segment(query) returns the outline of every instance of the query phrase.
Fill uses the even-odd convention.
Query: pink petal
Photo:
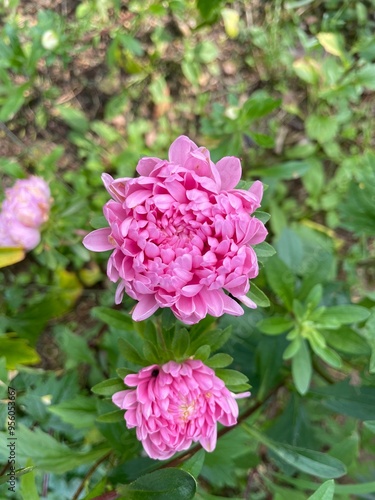
[[[237,298],[244,304],[248,307],[253,309],[257,308],[257,306],[250,298],[245,295],[237,296]]]
[[[185,162],[188,158],[188,154],[193,150],[198,149],[197,145],[186,136],[182,135],[175,140],[171,145],[169,149],[169,160],[173,163],[184,167]]]
[[[108,239],[111,233],[111,228],[102,228],[93,231],[86,236],[83,240],[83,244],[87,249],[92,251],[99,252],[114,249],[114,244],[110,243]]]
[[[144,295],[134,309],[133,314],[132,312],[132,317],[134,321],[141,321],[146,319],[154,313],[159,307],[158,303],[157,303],[154,295]]]
[[[120,391],[112,395],[112,402],[117,406],[122,409],[124,408],[124,406],[125,396],[130,392],[135,392],[131,390],[123,390],[125,391]]]
[[[226,190],[233,189],[237,185],[241,178],[242,171],[240,159],[236,157],[231,156],[229,157],[225,157],[220,160],[215,164],[219,172],[221,179],[221,189]]]
[[[215,450],[217,439],[217,430],[216,425],[213,430],[210,435],[211,436],[206,437],[202,437],[199,441],[202,446],[207,452],[211,452]]]
[[[145,176],[150,176],[151,173],[154,169],[157,164],[162,161],[158,158],[152,157],[146,157],[141,159],[138,163],[136,170],[140,175]]]
[[[243,315],[244,311],[240,305],[233,299],[227,295],[223,294],[224,295],[223,299],[224,305],[224,312],[232,315],[239,316]]]

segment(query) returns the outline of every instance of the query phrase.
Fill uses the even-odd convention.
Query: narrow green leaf
[[[318,322],[323,325],[328,324],[337,325],[337,327],[343,324],[348,324],[361,322],[367,319],[370,315],[370,311],[366,308],[361,306],[350,304],[333,306],[326,308],[318,319]]]
[[[304,396],[308,390],[310,385],[312,374],[312,368],[310,352],[306,341],[304,339],[300,345],[299,349],[293,357],[292,360],[292,374],[294,383],[299,393]]]
[[[121,421],[125,420],[124,419],[124,410],[119,409],[121,410],[117,410],[107,413],[103,414],[97,417],[96,421],[103,423],[113,423]]]
[[[172,344],[172,350],[176,357],[177,358],[182,358],[189,348],[190,344],[190,339],[188,331],[184,328],[177,330],[174,334]]]
[[[314,494],[310,496],[308,500],[333,500],[334,498],[335,486],[334,480],[328,480],[319,487]]]
[[[284,317],[278,316],[280,317],[273,317],[264,319],[257,323],[256,327],[263,333],[270,335],[276,335],[281,334],[291,329],[294,325],[294,321],[290,319]]]
[[[303,472],[319,477],[327,479],[334,479],[343,476],[346,472],[346,467],[341,461],[327,454],[299,447],[288,445],[274,441],[265,436],[255,429],[246,424],[242,426],[247,432],[266,446],[281,459],[288,464]]]
[[[121,338],[118,342],[119,350],[122,356],[128,361],[135,364],[143,366],[146,366],[147,362],[143,359],[136,349],[128,341],[123,338]]]
[[[270,302],[267,296],[252,282],[250,288],[249,292],[247,293],[247,297],[254,302],[257,306],[264,307],[268,307],[270,306]]]
[[[336,352],[329,348],[325,346],[326,347],[321,347],[315,343],[311,343],[312,348],[317,355],[326,363],[333,367],[333,368],[340,369],[342,366],[342,360],[341,358]]]
[[[115,393],[126,389],[126,387],[122,381],[118,378],[111,378],[113,379],[108,379],[101,382],[92,387],[91,391],[96,394],[106,396],[111,396]]]
[[[99,319],[107,324],[112,327],[119,330],[126,331],[133,328],[133,324],[132,319],[127,315],[121,312],[111,308],[107,307],[103,307],[99,306],[92,309],[92,314],[95,318]]]

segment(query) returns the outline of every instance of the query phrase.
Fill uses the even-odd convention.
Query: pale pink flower
[[[7,189],[5,193],[5,199],[2,205],[2,210],[0,214],[0,247],[21,247],[26,250],[30,250],[36,247],[40,240],[40,227],[48,218],[50,206],[50,191],[47,183],[42,179],[33,175],[31,178],[17,180],[13,187]]]
[[[243,315],[243,309],[226,291],[249,307],[256,308],[256,304],[246,296],[250,288],[249,280],[258,275],[258,262],[253,246],[264,241],[267,232],[261,221],[251,215],[260,205],[263,187],[260,181],[255,181],[249,190],[234,189],[241,177],[241,164],[237,157],[225,157],[214,164],[207,149],[197,147],[187,136],[181,136],[172,143],[169,152],[169,161],[156,158],[142,158],[136,168],[141,177],[113,179],[109,174],[102,174],[103,181],[112,198],[104,207],[104,214],[111,227],[95,230],[85,237],[84,244],[89,250],[97,251],[114,250],[109,259],[107,273],[112,282],[120,281],[116,294],[116,303],[120,303],[124,292],[139,301],[133,312],[133,319],[137,321],[145,319],[151,315],[159,308],[169,307],[178,319],[187,324],[197,323],[208,314],[218,317],[225,313],[236,315]]]
[[[217,421],[225,426],[232,426],[237,423],[238,409],[236,399],[250,396],[249,392],[235,394],[229,391],[222,380],[216,376],[214,370],[204,365],[202,361],[189,359],[182,363],[171,361],[161,366],[154,365],[141,369],[138,374],[127,375],[124,380],[125,384],[136,389],[117,392],[112,397],[114,404],[126,411],[124,417],[128,428],[136,427],[137,438],[141,441],[146,452],[151,458],[164,460],[169,458],[177,452],[188,449],[193,442],[199,442],[205,450],[209,452],[213,451],[216,445],[217,433]]]

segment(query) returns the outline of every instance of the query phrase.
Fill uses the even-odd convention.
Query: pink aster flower
[[[238,409],[236,399],[250,396],[249,392],[234,394],[227,389],[223,381],[216,376],[214,370],[204,365],[202,361],[189,359],[182,363],[171,361],[161,366],[154,365],[141,369],[138,374],[127,375],[124,380],[126,385],[136,389],[121,391],[113,395],[112,399],[115,405],[126,411],[124,417],[128,428],[136,427],[137,438],[141,441],[146,452],[151,458],[164,460],[169,458],[177,452],[188,449],[193,442],[199,442],[205,450],[209,452],[213,451],[216,445],[217,433],[217,421],[226,426],[232,426],[237,423]]]
[[[7,189],[5,193],[5,199],[2,205],[2,210],[0,214],[0,247],[21,247],[27,250],[31,250],[37,246],[40,240],[40,227],[48,218],[50,206],[50,191],[47,183],[42,179],[33,175],[31,178],[17,180],[13,187]]]
[[[114,179],[109,174],[102,174],[103,181],[112,198],[104,207],[104,214],[111,227],[95,230],[85,237],[84,244],[90,251],[114,250],[109,259],[107,271],[110,280],[119,282],[116,294],[116,304],[121,302],[124,291],[138,302],[133,312],[133,319],[137,321],[145,319],[151,315],[159,308],[169,307],[177,318],[187,324],[197,323],[208,314],[218,317],[225,313],[236,315],[243,315],[243,309],[227,292],[252,309],[257,306],[246,295],[250,288],[249,280],[258,275],[258,262],[253,246],[264,241],[267,232],[261,221],[251,215],[260,205],[263,188],[261,182],[256,181],[249,190],[234,189],[241,177],[241,161],[235,157],[224,157],[215,164],[211,161],[209,151],[202,147],[198,148],[187,136],[181,136],[174,141],[169,150],[169,161],[156,158],[142,158],[137,167],[139,177]]]

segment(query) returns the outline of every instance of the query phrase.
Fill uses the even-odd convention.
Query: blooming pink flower
[[[197,147],[187,136],[181,136],[174,141],[169,150],[169,161],[156,158],[142,158],[136,168],[141,177],[113,179],[109,174],[102,174],[103,181],[112,198],[104,207],[104,214],[111,227],[95,230],[85,237],[84,244],[90,251],[114,250],[109,259],[107,273],[112,281],[120,280],[116,294],[116,303],[120,303],[124,292],[139,301],[133,312],[133,319],[137,321],[145,319],[154,313],[158,308],[170,307],[177,318],[187,324],[197,323],[208,314],[218,317],[225,313],[236,315],[243,315],[243,309],[225,290],[251,308],[257,307],[246,295],[250,288],[249,280],[258,275],[258,264],[255,252],[251,246],[264,241],[267,232],[262,222],[250,215],[260,206],[263,190],[261,182],[256,181],[249,190],[234,189],[241,177],[240,159],[226,156],[214,164],[207,149]]]
[[[1,212],[0,215],[0,247],[21,247],[27,250],[31,250],[37,246],[40,240],[40,227],[48,218],[50,206],[50,191],[47,183],[43,179],[33,176],[27,179],[17,180],[13,187],[6,190]]]
[[[126,385],[137,388],[133,390],[126,390],[115,393],[112,398],[115,405],[126,410],[124,417],[128,428],[136,427],[137,438],[141,441],[146,452],[153,459],[167,459],[177,452],[188,449],[192,443],[198,441],[206,451],[213,451],[216,445],[217,433],[217,421],[226,426],[231,426],[237,424],[238,410],[236,398],[251,396],[249,392],[235,395],[226,388],[224,382],[216,376],[214,370],[206,366],[199,360],[189,359],[182,363],[171,361],[161,366],[154,365],[141,369],[139,373],[127,375],[124,380]]]

